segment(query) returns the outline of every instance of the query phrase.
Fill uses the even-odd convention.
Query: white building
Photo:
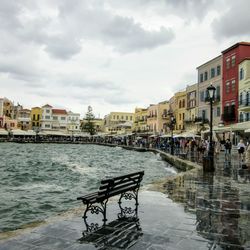
[[[71,111],[68,112],[67,123],[67,127],[68,131],[73,132],[80,132],[80,114],[78,113],[74,113]]]
[[[53,122],[52,113],[52,106],[51,106],[47,104],[43,106],[42,107],[42,113],[41,126],[41,130],[52,130],[52,120]]]

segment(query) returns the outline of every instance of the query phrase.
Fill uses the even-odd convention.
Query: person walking
[[[232,144],[230,140],[231,139],[227,139],[224,145],[225,149],[225,160],[227,160],[227,161],[231,159],[231,154]]]
[[[244,153],[246,149],[246,145],[244,143],[242,139],[241,139],[239,143],[238,142],[237,146],[239,161],[242,161],[243,163],[244,159]]]

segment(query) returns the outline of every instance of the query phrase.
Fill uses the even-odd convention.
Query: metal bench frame
[[[121,212],[118,216],[121,218],[128,214],[132,215],[131,214],[135,212],[136,217],[137,215],[137,208],[139,204],[138,201],[138,193],[140,186],[144,173],[143,171],[133,173],[108,179],[102,180],[98,191],[81,197],[77,197],[77,200],[81,200],[86,207],[84,212],[83,219],[87,225],[87,214],[89,211],[93,214],[97,214],[101,213],[103,216],[103,221],[105,226],[107,219],[106,215],[107,205],[109,198],[117,195],[121,195],[118,202]],[[122,207],[122,199],[129,200],[135,199],[136,210],[127,207]]]

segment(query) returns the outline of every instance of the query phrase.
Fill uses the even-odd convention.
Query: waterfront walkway
[[[183,173],[164,181],[160,181],[152,185],[151,190],[160,190],[161,192],[142,190],[139,195],[139,206],[138,215],[139,221],[128,220],[117,222],[117,205],[115,200],[109,203],[108,210],[108,226],[82,237],[82,233],[85,229],[85,225],[81,217],[82,211],[77,210],[74,214],[69,213],[54,220],[38,227],[24,231],[20,234],[1,240],[0,249],[22,250],[27,249],[37,250],[48,249],[66,249],[70,250],[83,249],[141,249],[145,250],[162,249],[217,249],[250,249],[250,175],[249,170],[242,169],[241,163],[237,159],[237,155],[232,154],[231,161],[226,161],[222,151],[216,162],[216,172],[204,174],[201,168]]]

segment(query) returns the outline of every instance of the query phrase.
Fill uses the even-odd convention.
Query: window
[[[227,58],[226,61],[226,69],[229,69],[230,67],[230,58]]]
[[[240,80],[243,80],[244,78],[244,69],[242,67],[240,70]]]
[[[119,119],[119,115],[117,115],[117,121]]]
[[[246,116],[246,121],[249,121],[249,113],[247,111]]]
[[[126,120],[128,120],[128,116],[126,116]]]
[[[132,121],[132,116],[130,116],[130,120]]]
[[[179,114],[179,118],[180,122],[182,117],[181,114]]]
[[[233,68],[235,65],[236,58],[235,55],[231,57],[231,64]]]
[[[215,77],[215,68],[211,68],[211,78]]]
[[[200,101],[204,102],[204,91],[201,91],[200,94]]]
[[[38,114],[37,117],[38,120],[40,120],[40,114]]]
[[[58,117],[57,116],[53,116],[53,120],[58,120]]]
[[[217,67],[217,76],[221,74],[221,66],[219,64]]]
[[[183,117],[182,117],[184,121],[185,117],[185,113],[182,114]]]
[[[226,82],[226,93],[228,94],[230,91],[230,82]]]
[[[205,120],[206,118],[206,110],[202,110],[202,119]]]
[[[182,103],[180,99],[179,104],[179,108],[183,107],[182,106]]]
[[[123,120],[123,118],[125,117],[121,116],[121,120]]]
[[[240,122],[243,122],[243,113],[241,111],[240,116]]]
[[[216,116],[219,117],[220,117],[221,113],[220,111],[220,107],[217,107],[216,112]]]
[[[203,82],[203,74],[200,74],[200,82]]]
[[[61,120],[66,120],[66,117],[61,117]]]
[[[115,115],[113,115],[113,119],[115,120]]]
[[[232,80],[231,85],[231,89],[234,94],[236,88],[235,87],[236,83],[235,85],[235,80]]]
[[[185,105],[185,100],[183,100],[182,102],[182,106],[184,109]]]
[[[32,122],[32,126],[35,126],[35,122]]]
[[[33,114],[33,120],[35,120],[35,114]]]
[[[50,124],[45,124],[45,128],[50,128]]]
[[[240,93],[239,105],[242,105],[243,103],[243,95],[244,94]]]
[[[208,78],[208,74],[207,70],[204,74],[204,80],[205,82]]]
[[[46,109],[46,113],[50,113],[50,110]]]
[[[218,101],[220,100],[220,86],[216,86],[216,91],[215,96]]]
[[[45,119],[50,119],[50,116],[45,116]]]

